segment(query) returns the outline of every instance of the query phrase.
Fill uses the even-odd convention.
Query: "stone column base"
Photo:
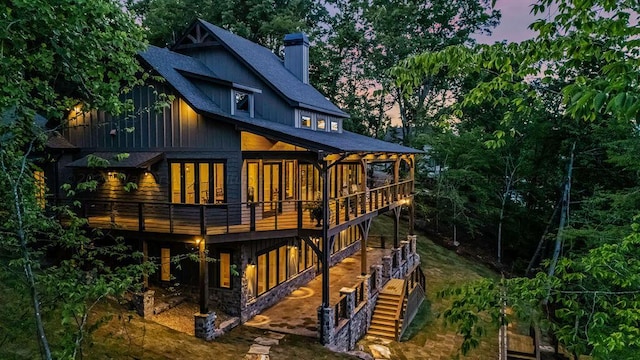
[[[210,312],[206,314],[199,313],[195,313],[194,316],[195,336],[198,338],[201,338],[207,341],[212,341],[215,337],[215,323],[216,317],[215,312]]]
[[[134,293],[133,300],[137,313],[144,318],[148,318],[154,315],[154,299],[155,291],[151,290],[148,290],[141,293]]]

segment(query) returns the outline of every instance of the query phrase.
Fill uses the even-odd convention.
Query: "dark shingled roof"
[[[58,149],[62,150],[67,149],[78,149],[76,146],[71,143],[65,138],[58,133],[53,133],[53,134],[49,136],[46,143],[46,147],[52,149]]]
[[[173,52],[167,49],[150,46],[147,51],[139,54],[148,64],[167,80],[192,108],[204,115],[235,125],[239,128],[278,140],[307,148],[317,152],[322,151],[327,153],[370,152],[421,153],[419,150],[345,131],[341,133],[316,131],[298,128],[262,119],[252,118],[245,116],[233,116],[224,112],[208,97],[187,78],[179,72],[183,71],[209,77],[216,78],[216,74],[198,60],[191,57]],[[296,79],[296,83],[302,83]]]
[[[264,47],[207,22],[203,20],[198,20],[202,25],[210,31],[233,53],[263,78],[285,97],[294,102],[300,107],[324,112],[341,117],[348,117],[349,115],[340,109],[330,101],[323,96],[319,91],[309,84],[305,84],[284,67],[282,60],[268,49]]]
[[[129,156],[125,159],[118,161],[116,157],[118,154],[122,154],[124,152],[96,152],[68,164],[67,167],[85,168],[89,167],[88,160],[89,156],[96,156],[103,159],[108,160],[110,164],[105,168],[112,169],[130,169],[134,168],[141,169],[145,169],[161,160],[164,156],[164,152],[128,152]]]

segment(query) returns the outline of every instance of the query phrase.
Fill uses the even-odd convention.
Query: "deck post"
[[[394,229],[394,248],[398,248],[399,246],[399,229],[400,207],[396,207],[393,209],[394,217],[394,223],[393,221]]]
[[[143,256],[142,260],[144,265],[146,266],[146,264],[148,261],[148,243],[146,239],[144,239],[140,242],[142,242],[142,252]],[[146,291],[149,287],[149,282],[148,275],[146,271],[144,271],[143,274],[143,291]]]
[[[330,217],[329,210],[329,172],[330,170],[326,161],[322,161],[322,178],[323,182],[322,187],[323,197],[322,195],[323,207],[322,241],[322,299],[322,308],[330,308],[329,299],[330,296],[329,291],[329,267],[331,248],[328,234]]]
[[[202,238],[199,241],[199,290],[200,294],[199,305],[201,314],[207,314],[209,309],[208,308],[209,293],[208,280],[208,268],[206,258],[206,239]]]

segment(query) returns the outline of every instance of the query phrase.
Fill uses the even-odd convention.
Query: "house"
[[[139,247],[145,255],[161,259],[159,273],[146,280],[156,285],[176,281],[197,286],[200,292],[200,313],[195,320],[207,324],[210,304],[246,321],[321,273],[323,281],[322,309],[333,309],[329,301],[329,267],[357,251],[366,241],[372,218],[390,210],[397,215],[403,206],[413,212],[415,155],[421,151],[342,130],[348,115],[309,85],[309,41],[303,33],[285,36],[284,61],[267,49],[202,20],[196,20],[171,49],[151,46],[139,56],[144,67],[163,79],[133,90],[129,96],[135,110],[120,117],[79,109],[72,110],[62,136],[76,150],[56,165],[62,175],[77,179],[98,179],[98,190],[82,200],[82,212],[91,227],[111,229]],[[170,260],[173,256],[190,253],[193,249],[218,261],[183,264],[180,271]],[[368,181],[369,168],[382,164],[393,170],[384,183]],[[366,245],[363,249],[362,274],[367,274]],[[126,192],[123,183],[136,183],[136,189]],[[109,161],[101,167],[91,166],[96,159]],[[171,95],[163,107],[163,94]],[[396,234],[394,248],[401,248]]]

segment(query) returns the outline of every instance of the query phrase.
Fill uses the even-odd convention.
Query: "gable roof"
[[[184,73],[198,74],[207,77],[216,78],[216,74],[197,59],[171,51],[165,48],[151,46],[145,51],[140,54],[141,58],[167,81],[194,110],[205,116],[234,125],[239,129],[251,132],[277,140],[304,147],[312,151],[330,153],[367,152],[422,153],[418,150],[346,131],[340,132],[325,132],[299,128],[262,119],[245,116],[231,115],[223,111],[215,103],[190,81]]]
[[[319,111],[340,117],[346,118],[350,116],[336,106],[311,85],[305,84],[283,66],[283,61],[270,50],[262,46],[205,21],[200,19],[193,24],[200,24],[214,35],[227,50],[252,70],[278,93],[289,101],[291,105],[315,111]]]

